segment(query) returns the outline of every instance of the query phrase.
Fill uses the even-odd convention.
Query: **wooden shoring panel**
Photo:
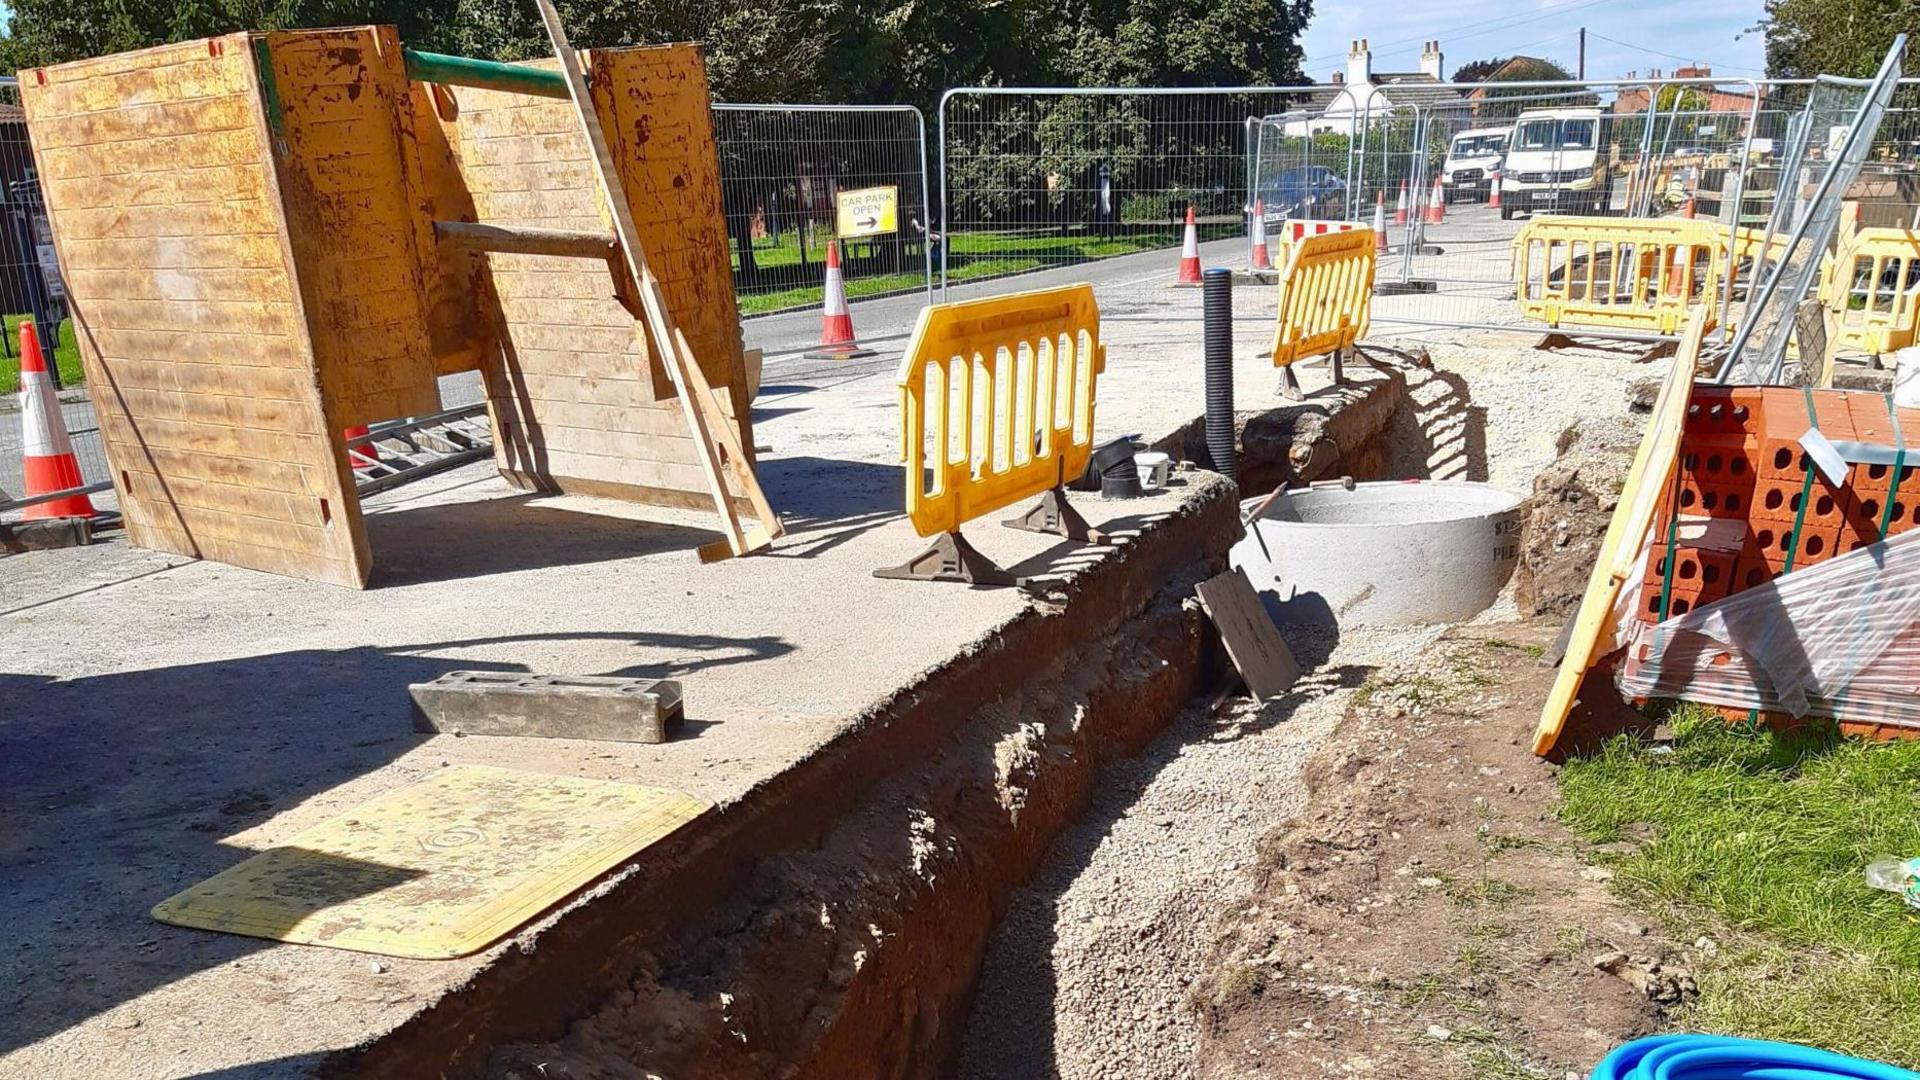
[[[336,428],[325,415],[301,291],[290,248],[252,37],[236,34],[21,72],[22,101],[73,311],[82,358],[130,540],[140,546],[355,587],[365,586],[370,561],[357,501]]]
[[[428,332],[428,274],[437,273],[438,249],[420,189],[423,184],[401,47],[394,27],[366,27],[269,33],[258,37],[272,61],[266,104],[288,229],[329,420],[335,429],[439,411],[436,362]]]
[[[606,494],[669,506],[711,506],[693,443],[665,371],[633,314],[616,299],[608,267],[585,260],[532,255],[486,254],[477,290],[498,324],[498,348],[484,370],[497,433],[496,458],[503,473],[520,486]],[[746,383],[724,222],[704,62],[693,45],[595,50],[586,55],[596,104],[653,271],[744,446],[752,446]],[[589,148],[568,102],[467,87],[415,86],[419,114],[437,116],[459,180],[433,179],[435,218],[523,228],[606,233],[611,219],[598,192]]]

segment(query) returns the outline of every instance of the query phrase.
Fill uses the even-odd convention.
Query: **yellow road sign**
[[[898,186],[886,186],[838,191],[836,199],[836,235],[843,238],[892,234],[898,232]]]

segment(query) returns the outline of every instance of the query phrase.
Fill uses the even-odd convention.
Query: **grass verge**
[[[1679,1021],[1703,1029],[1803,1042],[1910,1066],[1920,1065],[1920,981],[1911,976],[1920,959],[1920,922],[1898,897],[1866,886],[1862,868],[1879,855],[1920,855],[1920,742],[1868,743],[1840,738],[1830,727],[1786,733],[1732,729],[1707,709],[1679,705],[1666,714],[1675,738],[1665,747],[1622,736],[1591,757],[1569,762],[1562,773],[1563,819],[1586,838],[1601,842],[1648,837],[1609,861],[1622,892],[1680,926],[1709,928],[1730,938],[1696,973],[1702,997]]]
[[[0,394],[11,394],[19,391],[19,323],[31,317],[23,314],[8,314],[3,316],[7,355],[0,358]],[[70,387],[81,384],[85,379],[74,335],[72,320],[63,320],[60,326],[60,336],[55,351],[56,361],[62,387]]]
[[[1159,249],[1172,249],[1180,243],[1180,234],[1173,231],[1122,233],[1109,238],[1078,234],[961,233],[950,236],[948,280],[953,283],[991,279],[1053,266],[1064,266]],[[744,317],[821,305],[824,286],[811,284],[757,293],[740,293],[737,304]],[[847,278],[846,289],[849,299],[908,291],[925,283],[922,271]],[[1237,235],[1238,226],[1209,225],[1198,228],[1202,241]],[[764,261],[760,265],[769,268],[784,264]],[[789,263],[798,263],[797,246]]]

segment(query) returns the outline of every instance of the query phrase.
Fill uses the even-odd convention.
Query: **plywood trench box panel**
[[[23,72],[22,99],[76,319],[81,351],[130,539],[137,545],[360,588],[372,565],[341,429],[439,409],[436,374],[484,371],[501,470],[520,486],[596,492],[672,505],[709,506],[706,483],[663,367],[599,261],[448,253],[434,243],[434,219],[608,231],[584,139],[566,101],[408,83],[400,41],[391,26],[229,35]],[[672,310],[748,448],[753,444],[703,60],[693,46],[601,50],[587,55],[595,99],[651,262]]]
[[[327,417],[294,259],[250,35],[235,34],[22,72],[21,89],[36,161],[76,319],[82,358],[130,539],[136,545],[357,587],[365,583],[369,562],[357,502],[335,424]]]
[[[516,483],[532,488],[592,492],[666,505],[707,508],[713,505],[693,442],[660,361],[633,314],[616,299],[607,266],[592,260],[489,254],[476,278],[481,307],[492,312],[497,340],[485,368],[499,467]],[[691,44],[594,50],[584,56],[594,99],[648,259],[672,312],[747,448],[752,445],[737,305],[733,290],[704,61]],[[419,114],[436,117],[459,182],[433,181],[436,217],[551,229],[611,232],[611,223],[591,167],[591,152],[568,102],[467,87],[414,89],[444,99],[420,105]],[[742,509],[748,509],[730,475],[726,481]]]
[[[429,280],[438,276],[438,260],[400,40],[391,26],[262,34],[255,43],[265,81],[266,112],[286,215],[287,232],[305,310],[325,408],[332,430],[439,411],[437,368],[429,335]]]

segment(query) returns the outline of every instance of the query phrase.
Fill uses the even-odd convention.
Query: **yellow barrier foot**
[[[925,551],[897,567],[880,568],[872,572],[878,578],[935,581],[947,581],[986,586],[1009,587],[1019,584],[1019,580],[979,552],[956,531],[940,534]]]
[[[1043,494],[1038,504],[1018,517],[1007,519],[1002,522],[1004,526],[1025,531],[1053,534],[1077,541],[1091,543],[1105,543],[1104,534],[1093,528],[1069,502],[1063,487],[1057,485]]]

